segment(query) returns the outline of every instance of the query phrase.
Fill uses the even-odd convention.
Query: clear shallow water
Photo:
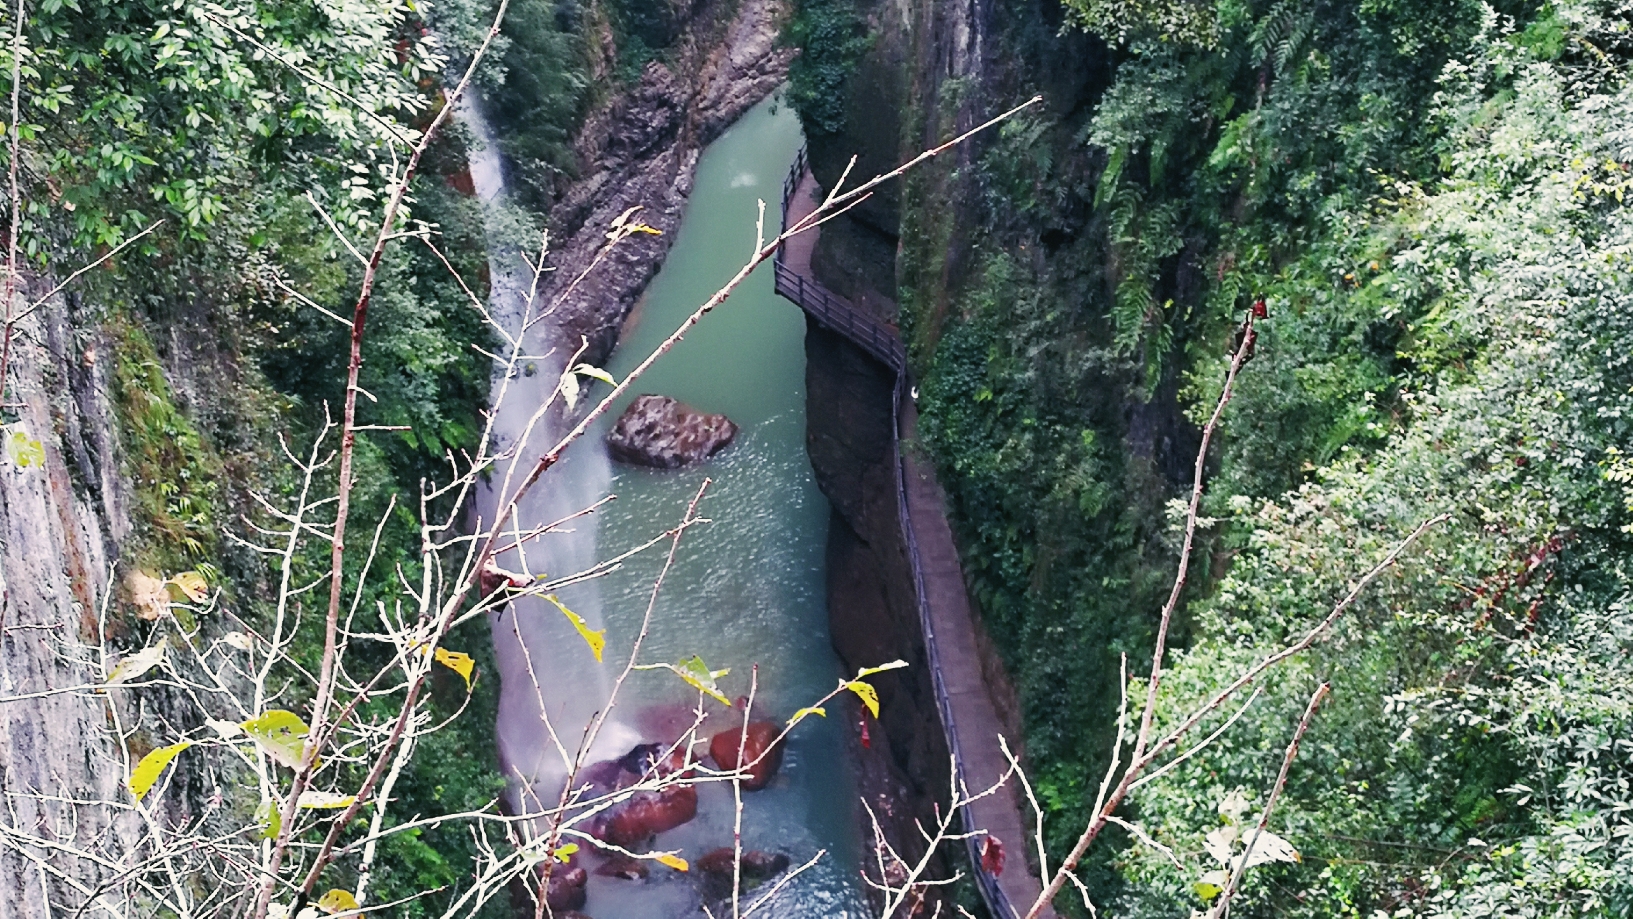
[[[804,321],[798,309],[773,295],[771,267],[766,265],[651,370],[632,392],[670,395],[705,411],[724,412],[742,428],[734,445],[697,469],[662,472],[617,466],[608,469],[600,439],[623,406],[557,470],[560,494],[581,496],[588,486],[606,486],[617,499],[596,521],[532,566],[553,571],[588,549],[603,558],[676,525],[704,478],[712,480],[699,512],[712,522],[689,530],[664,584],[640,659],[660,663],[699,654],[712,668],[732,668],[720,685],[729,698],[747,694],[752,667],[760,667],[755,712],[780,722],[834,687],[841,671],[829,643],[823,565],[829,504],[816,488],[805,449]],[[783,177],[802,139],[796,115],[767,101],[753,109],[703,153],[687,212],[665,263],[642,301],[608,369],[620,378],[739,268],[754,247],[757,200],[765,201],[767,228],[775,232]],[[824,859],[781,891],[768,914],[779,917],[863,917],[856,796],[844,730],[836,719],[808,718],[792,735],[781,771],[769,789],[745,794],[744,848],[785,852],[797,865],[826,848]],[[563,598],[607,631],[606,672],[615,673],[629,653],[665,552],[660,546],[586,589]],[[697,694],[667,671],[634,672],[618,703],[620,730],[605,746],[628,746],[630,737],[666,741],[688,723]],[[696,879],[657,866],[644,882],[592,877],[587,913],[600,918],[697,916]],[[604,686],[604,676],[582,672],[589,653],[557,613],[521,610],[535,671],[547,688],[562,678]],[[704,785],[696,820],[657,838],[657,849],[680,849],[689,861],[733,841],[730,786]],[[509,763],[525,760],[523,735],[538,735],[536,695],[530,686],[518,693],[516,644],[495,628],[510,708],[501,707],[501,748],[510,747]]]

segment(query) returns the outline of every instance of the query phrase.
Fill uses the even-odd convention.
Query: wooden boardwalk
[[[1003,724],[983,676],[974,620],[953,535],[946,517],[943,495],[930,465],[901,446],[916,443],[916,410],[910,392],[904,346],[895,327],[818,285],[810,268],[817,230],[791,239],[777,257],[776,291],[802,307],[822,324],[845,336],[898,374],[895,394],[897,493],[904,544],[908,547],[921,625],[943,727],[962,782],[973,793],[995,784],[1009,768],[998,743]],[[1016,780],[969,804],[963,813],[966,830],[988,834],[1002,843],[1008,857],[1004,871],[996,877],[982,870],[978,839],[969,839],[970,870],[994,919],[1019,919],[1043,891],[1040,879],[1030,873],[1026,852],[1033,847],[1034,833],[1023,816]],[[819,190],[800,153],[784,189],[783,227],[815,209]],[[1053,911],[1045,907],[1039,916],[1054,919]]]

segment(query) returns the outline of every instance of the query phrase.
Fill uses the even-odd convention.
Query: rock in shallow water
[[[704,413],[669,397],[648,394],[637,397],[623,413],[606,439],[610,457],[622,463],[669,469],[695,464],[710,457],[730,444],[738,432],[738,426],[723,415]]]
[[[724,899],[730,896],[735,873],[733,866],[735,855],[733,848],[721,847],[706,853],[697,863],[703,880],[704,893],[711,899]],[[742,854],[741,870],[740,875],[745,887],[752,887],[786,870],[790,864],[790,858],[784,853],[768,853],[756,850],[745,850]]]
[[[711,740],[710,755],[720,769],[730,772],[739,768],[739,751],[746,774],[741,787],[748,791],[761,790],[769,784],[781,765],[784,747],[778,740],[780,732],[778,724],[768,721],[751,722],[745,729],[740,726],[728,728],[717,733]]]

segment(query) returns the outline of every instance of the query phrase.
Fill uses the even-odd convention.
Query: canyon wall
[[[562,297],[551,321],[568,347],[588,342],[585,360],[598,365],[612,350],[629,311],[658,270],[681,220],[702,149],[749,109],[783,83],[792,53],[778,44],[788,10],[783,0],[742,0],[734,7],[721,0],[696,5],[669,62],[649,61],[635,86],[590,113],[575,143],[581,175],[553,206],[549,220],[553,240],[549,262],[555,269],[541,295],[548,299]],[[631,208],[640,208],[634,219],[661,231],[661,235],[638,234],[624,241],[587,275],[604,246],[606,227]]]
[[[0,826],[0,917],[50,917],[95,897],[103,915],[142,915],[145,908],[97,887],[131,865],[142,819],[130,808],[125,780],[134,762],[192,722],[166,689],[96,689],[119,658],[131,650],[129,614],[118,587],[124,573],[122,549],[134,536],[136,489],[126,470],[113,371],[115,340],[79,296],[46,297],[14,330],[10,370],[16,420],[6,433],[39,443],[27,465],[0,461],[0,699],[0,787],[8,810]],[[175,775],[172,792],[149,814],[159,821],[188,821],[207,815],[211,780],[202,769]],[[184,378],[203,387],[225,375],[222,367],[196,354],[174,364],[190,369]],[[20,302],[33,303],[55,286],[49,277],[25,276]]]

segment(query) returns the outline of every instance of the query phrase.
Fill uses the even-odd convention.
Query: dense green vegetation
[[[902,207],[898,291],[920,376],[922,431],[942,467],[966,553],[966,573],[1023,696],[1029,757],[1057,854],[1076,836],[1110,750],[1120,653],[1141,673],[1178,542],[1170,499],[1188,485],[1196,426],[1217,395],[1236,323],[1259,296],[1270,312],[1209,464],[1207,552],[1195,566],[1166,705],[1177,713],[1316,621],[1350,582],[1425,517],[1453,515],[1316,650],[1277,675],[1225,739],[1138,794],[1133,813],[1185,866],[1142,846],[1103,851],[1091,882],[1098,897],[1134,914],[1183,916],[1207,904],[1194,882],[1217,865],[1202,847],[1229,792],[1243,790],[1249,817],[1262,801],[1305,701],[1321,679],[1334,683],[1273,823],[1304,853],[1304,863],[1254,870],[1236,912],[1257,915],[1626,915],[1633,905],[1626,882],[1629,686],[1616,664],[1628,651],[1628,330],[1629,8],[1618,3],[1134,2],[1001,3],[985,82],[923,76],[902,144],[948,133],[963,108],[985,115],[1041,91],[1045,107],[1009,124],[963,169],[949,164],[910,180]],[[811,45],[807,68],[842,68],[845,57]]]
[[[1255,914],[1359,915],[1380,909],[1424,915],[1627,915],[1633,906],[1628,880],[1627,748],[1633,735],[1624,658],[1630,642],[1627,508],[1607,474],[1628,439],[1633,390],[1627,208],[1629,87],[1615,62],[1627,60],[1627,10],[1560,5],[1517,30],[1491,20],[1440,80],[1433,110],[1439,173],[1420,184],[1398,179],[1370,201],[1329,202],[1327,226],[1345,226],[1255,279],[1280,306],[1270,362],[1251,373],[1226,452],[1219,505],[1235,556],[1229,574],[1201,609],[1199,639],[1181,661],[1172,690],[1181,703],[1317,618],[1368,560],[1433,512],[1453,518],[1292,673],[1269,684],[1260,703],[1218,747],[1155,784],[1140,808],[1148,823],[1190,850],[1225,792],[1240,786],[1258,801],[1292,714],[1317,678],[1335,685],[1277,821],[1302,844],[1307,863],[1259,878],[1241,908]],[[1166,915],[1194,900],[1187,878],[1138,852],[1126,863],[1142,907]],[[1318,467],[1295,489],[1265,502],[1257,460],[1275,457],[1287,468],[1300,456]],[[1392,351],[1368,373],[1346,368],[1342,352],[1363,351],[1376,324],[1394,325]],[[1265,434],[1293,428],[1304,435],[1278,446]]]
[[[121,575],[140,568],[162,576],[193,568],[223,590],[221,609],[201,623],[188,614],[153,622],[119,611],[121,641],[139,648],[166,631],[216,636],[240,623],[268,632],[277,568],[227,535],[255,537],[246,523],[273,524],[250,495],[284,504],[299,485],[279,442],[301,456],[344,400],[347,329],[297,297],[349,315],[362,267],[326,227],[319,208],[356,242],[377,225],[392,138],[412,137],[439,101],[444,57],[410,4],[361,2],[216,5],[48,0],[26,6],[21,69],[20,248],[37,269],[60,278],[159,220],[164,222],[125,254],[81,280],[73,319],[90,361],[109,360],[125,472],[135,489],[135,536],[123,550]],[[446,455],[471,447],[486,394],[489,363],[468,346],[486,338],[467,296],[430,247],[411,238],[389,248],[376,291],[364,356],[365,423],[408,428],[359,435],[354,513],[368,531],[385,516],[375,570],[418,575],[417,505],[421,480],[447,476]],[[457,675],[438,680],[429,710],[438,720],[465,711],[449,728],[427,739],[397,785],[390,822],[489,806],[499,789],[491,742],[495,688],[483,622],[450,638],[478,659],[476,690],[470,701]],[[419,228],[471,283],[484,276],[487,257],[475,205],[443,180],[464,169],[461,139],[450,130],[425,158],[404,229]],[[470,834],[451,823],[392,836],[384,843],[372,894],[386,902],[437,888],[443,891],[397,908],[399,915],[433,915],[466,875]],[[322,632],[307,629],[292,649],[292,665],[316,671]],[[296,558],[295,578],[311,581],[329,569],[326,546]],[[392,592],[383,581],[362,597],[365,618]],[[358,665],[388,663],[391,651],[384,647],[358,650]],[[579,112],[556,109],[551,128],[560,134]]]

